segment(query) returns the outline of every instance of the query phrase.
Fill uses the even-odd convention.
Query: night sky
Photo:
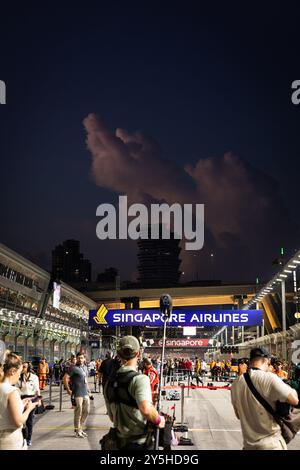
[[[94,275],[110,266],[119,267],[122,279],[134,279],[136,274],[136,243],[129,241],[99,241],[96,236],[96,207],[105,202],[116,204],[119,194],[126,194],[134,202],[159,201],[205,203],[205,243],[202,251],[182,254],[185,279],[207,279],[212,277],[228,281],[255,281],[256,275],[267,281],[275,269],[271,264],[283,245],[289,254],[299,247],[299,193],[300,107],[291,103],[291,83],[300,77],[299,33],[300,9],[295,3],[272,3],[262,7],[260,2],[251,2],[251,7],[237,2],[222,7],[216,2],[210,7],[202,7],[200,2],[164,2],[164,7],[154,2],[86,2],[81,6],[44,6],[40,3],[28,2],[16,6],[1,6],[0,29],[0,79],[7,83],[7,105],[0,105],[1,221],[0,241],[50,270],[52,247],[68,238],[80,239],[82,252],[92,261]],[[117,164],[110,158],[114,149],[109,146],[99,162],[102,131],[122,144]],[[127,165],[128,149],[124,136],[131,142],[137,142],[148,149],[146,157],[137,150],[140,166]],[[214,266],[210,260],[210,252],[214,252]]]

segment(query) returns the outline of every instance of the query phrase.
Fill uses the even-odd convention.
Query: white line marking
[[[202,428],[198,428],[192,429],[194,428],[189,428],[189,431],[192,432],[237,432],[241,433],[241,430],[239,429],[218,429]]]

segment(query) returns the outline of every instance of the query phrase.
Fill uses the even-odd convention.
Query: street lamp
[[[214,253],[212,253],[210,254],[211,264],[211,275],[213,281],[214,274],[213,265]]]

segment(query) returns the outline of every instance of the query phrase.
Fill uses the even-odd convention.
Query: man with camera
[[[152,403],[152,397],[149,377],[144,374],[137,373],[137,366],[140,355],[140,345],[138,340],[133,336],[126,336],[120,339],[117,351],[122,363],[120,369],[111,377],[107,380],[104,390],[104,395],[108,414],[114,425],[109,434],[115,439],[115,448],[133,450],[153,448],[153,439],[148,439],[149,436],[145,430],[147,422],[159,428],[165,427],[165,421],[164,417],[160,415]],[[108,439],[106,435],[101,442],[102,450],[108,450],[106,443]]]
[[[269,372],[270,356],[267,350],[263,348],[253,348],[250,353],[250,361],[248,373],[241,374],[234,382],[231,389],[231,398],[235,413],[241,423],[244,445],[244,450],[287,450],[286,443],[282,435],[280,426],[275,419],[256,398],[253,393],[253,386],[262,398],[275,410],[284,403],[294,406],[298,405],[298,397],[296,391],[282,381],[281,379],[271,372]]]

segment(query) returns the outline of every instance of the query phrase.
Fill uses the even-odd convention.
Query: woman
[[[19,380],[23,368],[21,358],[13,353],[8,353],[4,363],[0,370],[0,450],[27,450],[27,444],[23,437],[22,430],[23,426],[32,410],[34,410],[38,403],[34,403],[28,398],[21,401],[20,392],[15,386]]]
[[[33,398],[40,395],[39,382],[37,375],[32,372],[30,365],[27,361],[23,363],[23,368],[18,385],[20,389],[22,399],[27,398]],[[32,445],[32,434],[34,414],[34,410],[32,410],[28,417],[26,422],[27,434],[26,438],[28,447]]]

